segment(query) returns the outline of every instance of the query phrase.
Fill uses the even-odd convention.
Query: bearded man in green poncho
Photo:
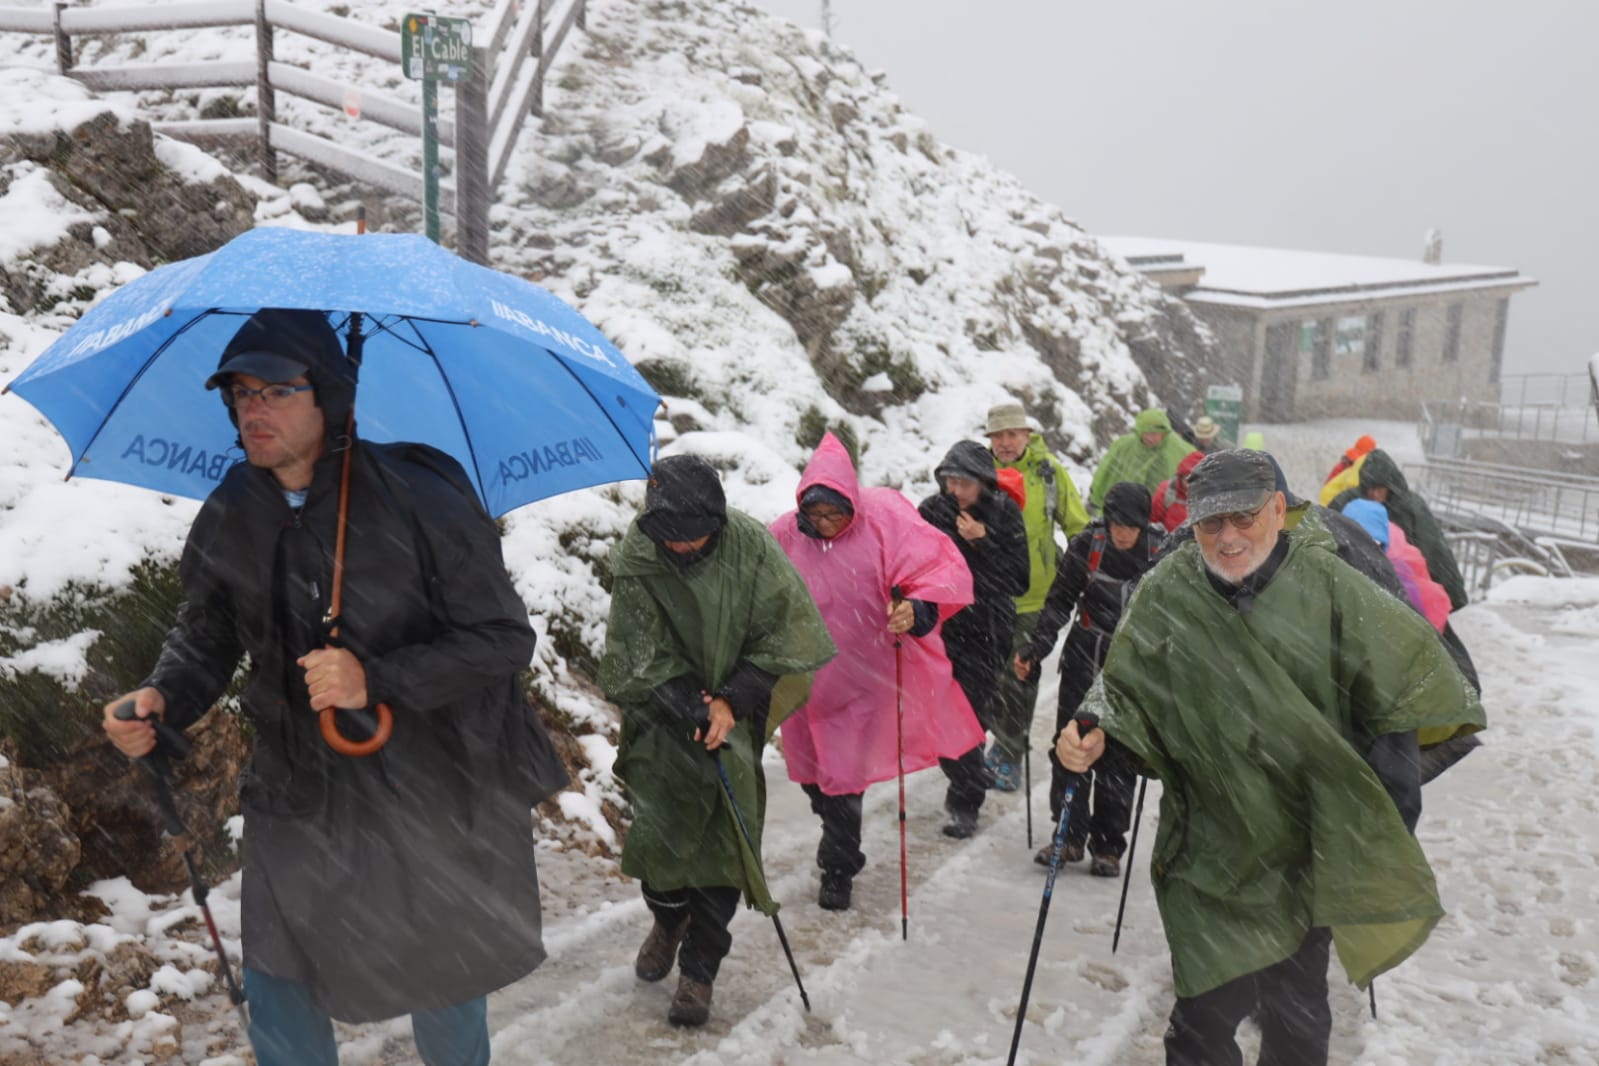
[[[1131,750],[1164,786],[1150,870],[1171,954],[1177,999],[1165,1038],[1167,1066],[1239,1064],[1236,1025],[1251,1014],[1261,1023],[1261,1064],[1324,1066],[1332,1021],[1326,993],[1329,949],[1334,946],[1349,978],[1361,988],[1419,948],[1443,913],[1431,869],[1410,832],[1421,810],[1417,730],[1443,727],[1471,732],[1485,726],[1481,704],[1423,618],[1336,557],[1332,538],[1318,524],[1283,533],[1286,502],[1264,453],[1239,450],[1210,454],[1190,474],[1190,520],[1196,536],[1143,578],[1114,639],[1103,672],[1083,704],[1103,725],[1082,738],[1074,721],[1060,733],[1055,751],[1065,769],[1082,773],[1100,756],[1107,732]]]
[[[702,1025],[708,1019],[713,983],[732,942],[728,929],[740,896],[768,916],[777,913],[761,870],[760,847],[766,792],[760,757],[768,736],[807,698],[812,674],[837,653],[807,587],[763,523],[727,506],[719,477],[709,464],[694,455],[659,459],[651,472],[644,508],[611,555],[612,601],[599,681],[607,697],[622,707],[622,729],[615,773],[627,786],[634,814],[623,848],[622,873],[638,879],[655,923],[636,958],[639,979],[659,982],[678,964],[680,980],[667,1016],[675,1025]]]

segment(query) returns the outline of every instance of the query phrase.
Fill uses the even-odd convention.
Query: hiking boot
[[[823,871],[818,896],[818,905],[824,910],[840,911],[849,909],[851,905],[852,883],[852,876],[841,872]]]
[[[957,839],[967,839],[976,833],[978,821],[978,811],[953,810],[948,812],[948,820],[942,828],[942,833],[949,837]]]
[[[671,1024],[679,1026],[703,1026],[708,1019],[712,995],[712,984],[682,974],[668,1012],[668,1019]]]
[[[1082,861],[1085,857],[1085,846],[1081,844],[1068,843],[1064,845],[1062,853],[1062,862],[1067,863],[1077,863]]]
[[[1095,855],[1092,860],[1089,870],[1090,875],[1100,877],[1117,878],[1120,874],[1119,857],[1114,855]]]
[[[1045,844],[1034,854],[1034,862],[1039,865],[1047,868],[1050,864],[1051,860],[1052,844]]]
[[[997,760],[993,770],[993,782],[990,787],[995,790],[1005,792],[1016,792],[1021,788],[1022,780],[1021,770],[1017,763],[1007,760]]]
[[[657,919],[637,955],[635,963],[635,973],[639,979],[649,982],[658,982],[670,973],[675,963],[679,947],[687,931],[689,920],[686,915],[675,929],[669,929]]]

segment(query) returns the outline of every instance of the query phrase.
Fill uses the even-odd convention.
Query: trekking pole
[[[170,769],[169,756],[181,759],[188,755],[192,746],[183,734],[157,717],[146,718],[156,731],[157,745],[150,753],[135,760],[153,780],[165,830],[179,848],[190,879],[192,892],[210,935],[230,1001],[235,1008],[247,1038],[249,1031],[249,1018],[244,992],[236,982],[217,927],[207,901],[209,889],[200,876],[192,851],[192,839],[177,810],[169,781]],[[123,721],[136,720],[135,701],[128,697],[113,708],[113,717]]]
[[[732,784],[718,749],[712,749],[710,753],[714,759],[722,786],[731,806],[737,824],[752,854],[759,864],[759,857],[755,852],[755,846],[735,796]],[[810,1013],[811,1005],[801,979],[796,962],[779,916],[774,912],[771,916],[778,937],[790,968],[806,1011]]]
[[[1033,848],[1033,816],[1031,800],[1030,749],[1031,738],[1029,737],[1024,752],[1024,791],[1026,798],[1026,812],[1027,846],[1029,853]]]
[[[1067,777],[1061,805],[1061,812],[1052,838],[1049,864],[1038,917],[1024,980],[1007,1066],[1014,1066],[1025,1019],[1025,1011],[1034,977],[1053,889],[1067,832],[1072,803],[1076,791],[1085,778],[1085,774],[1071,773]],[[1076,717],[1080,735],[1084,735],[1097,726],[1097,717],[1091,714],[1083,714]]]
[[[903,725],[904,721],[902,643],[900,636],[896,634],[894,643],[896,680],[896,720],[898,772],[898,812],[900,847],[901,888],[902,906],[902,941],[908,941],[908,880],[907,857],[907,829],[905,787]],[[891,597],[895,606],[904,601],[901,585],[891,587]]]
[[[1369,998],[1371,1014],[1374,1021],[1377,1017],[1377,1009],[1375,997],[1375,977],[1368,985]]]
[[[1112,952],[1116,953],[1127,899],[1140,820],[1149,778],[1143,777],[1140,782],[1128,851],[1126,857],[1126,866],[1123,873],[1123,883],[1113,939]]]

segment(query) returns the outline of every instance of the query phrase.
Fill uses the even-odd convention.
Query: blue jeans
[[[249,1036],[259,1066],[339,1066],[331,1018],[315,1003],[304,985],[245,968],[243,978],[250,1019]],[[414,1039],[422,1061],[429,1066],[487,1066],[491,1058],[486,1016],[486,997],[478,997],[458,1005],[411,1014]]]

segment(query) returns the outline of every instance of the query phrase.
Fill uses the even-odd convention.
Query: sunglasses
[[[1260,507],[1250,511],[1211,516],[1193,522],[1196,531],[1211,535],[1219,533],[1225,524],[1231,524],[1233,528],[1241,531],[1251,528],[1257,521],[1267,504],[1263,503]]]

